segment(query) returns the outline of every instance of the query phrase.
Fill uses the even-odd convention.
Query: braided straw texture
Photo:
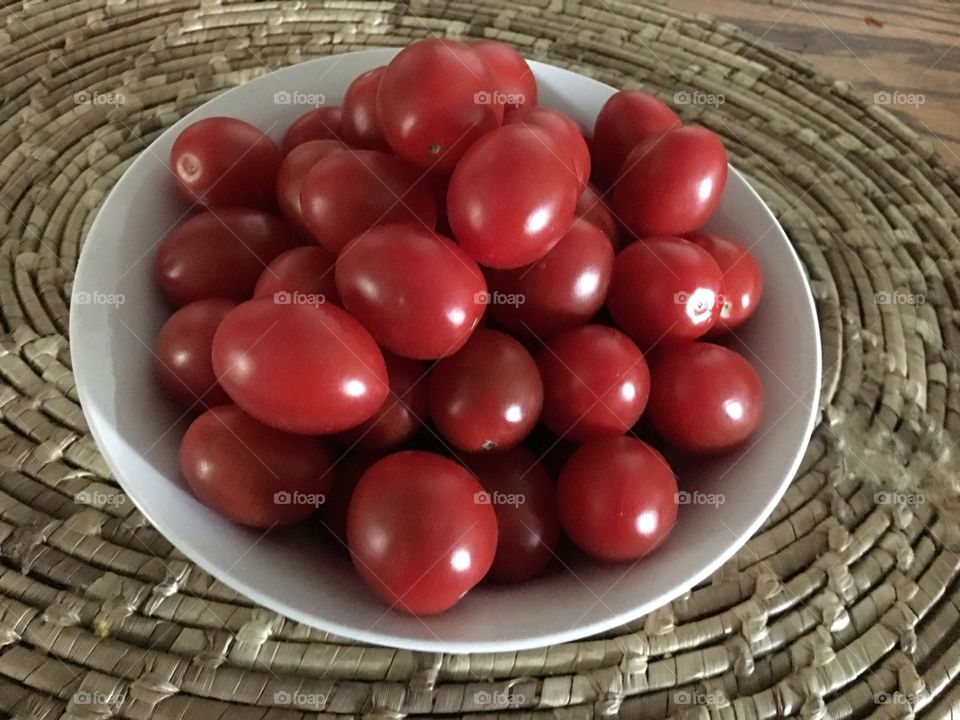
[[[291,719],[339,714],[386,720],[439,714],[526,717],[853,718],[960,717],[960,592],[960,535],[946,518],[958,482],[955,441],[960,438],[958,235],[960,231],[960,183],[935,157],[931,145],[885,110],[856,101],[845,84],[823,80],[795,59],[724,24],[616,0],[589,5],[570,0],[381,2],[362,0],[239,2],[196,0],[25,0],[0,7],[0,473],[0,712],[24,720],[54,718]],[[366,46],[402,45],[427,34],[494,37],[514,44],[527,54],[624,88],[641,84],[671,101],[677,90],[713,96],[714,102],[680,105],[681,113],[720,132],[737,167],[746,172],[782,222],[813,279],[824,343],[824,414],[798,476],[764,528],[707,583],[634,624],[583,642],[516,653],[446,656],[363,646],[304,627],[264,611],[190,564],[127,503],[90,501],[118,492],[84,424],[69,363],[67,324],[71,279],[86,231],[106,193],[142,149],[176,119],[222,90],[285,64]]]

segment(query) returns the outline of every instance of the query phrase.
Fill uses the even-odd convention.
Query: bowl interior
[[[389,611],[364,588],[344,553],[335,551],[317,530],[298,528],[265,534],[236,526],[213,513],[195,500],[178,478],[177,447],[187,419],[159,393],[152,374],[151,345],[167,314],[151,274],[158,241],[184,217],[188,206],[174,191],[167,166],[170,148],[181,127],[206,116],[228,115],[245,118],[278,139],[289,123],[319,100],[338,105],[353,76],[387,61],[397,50],[373,50],[328,57],[281,69],[216,97],[169,129],[136,159],[108,196],[87,238],[75,280],[71,319],[72,356],[79,393],[89,426],[112,471],[135,504],[170,541],[203,568],[257,602],[303,623],[358,640],[420,650],[451,652],[507,651],[563,642],[611,628],[658,607],[705,578],[744,543],[773,508],[795,472],[815,419],[820,376],[819,336],[812,298],[799,260],[772,214],[740,174],[732,172],[720,207],[708,228],[750,244],[765,274],[765,296],[757,312],[739,334],[739,342],[761,376],[766,394],[766,415],[762,428],[745,450],[683,472],[680,488],[724,499],[683,505],[674,532],[655,553],[636,564],[606,566],[586,561],[572,563],[568,570],[519,586],[477,588],[452,610],[436,617],[416,618]],[[614,89],[588,78],[544,64],[533,63],[543,104],[566,111],[587,128]]]

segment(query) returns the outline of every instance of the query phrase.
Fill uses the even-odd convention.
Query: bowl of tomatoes
[[[817,317],[803,266],[772,212],[727,158],[721,139],[640,91],[621,92],[586,76],[523,58],[500,43],[425,40],[408,47],[339,54],[281,69],[212,98],[163,133],[133,162],[105,199],[85,241],[73,287],[70,325],[72,362],[87,423],[116,479],[143,514],[187,557],[252,600],[297,621],[358,641],[435,652],[510,651],[569,641],[608,630],[655,609],[707,578],[759,529],[793,479],[816,421],[821,370]]]

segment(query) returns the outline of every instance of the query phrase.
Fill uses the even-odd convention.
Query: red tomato
[[[226,117],[214,117],[197,121],[180,132],[171,149],[171,166],[178,189],[185,198],[211,208],[246,207],[269,210],[276,207],[273,190],[283,155],[275,143],[256,127],[239,119]]]
[[[701,127],[682,126],[637,145],[623,163],[620,176],[613,188],[614,209],[627,228],[639,238],[658,235],[684,235],[695,231],[704,224],[720,203],[727,177],[727,154],[718,137],[711,131]]]
[[[349,505],[354,491],[362,476],[381,457],[361,452],[351,452],[342,456],[333,464],[333,483],[322,506],[320,515],[321,523],[326,527],[346,550],[347,532],[347,517]]]
[[[583,220],[575,220],[556,246],[534,265],[510,270],[488,270],[487,275],[489,286],[490,314],[497,323],[515,335],[532,336],[545,340],[556,333],[588,322],[604,304],[614,264],[614,253],[609,239],[593,225]]]
[[[763,406],[763,388],[755,371],[748,361],[732,350],[707,342],[696,342],[661,348],[652,359],[652,386],[648,415],[658,434],[671,444],[684,451],[700,454],[717,454],[727,452],[741,445],[756,429],[761,418]]]
[[[363,327],[346,312],[332,305],[276,304],[270,299],[255,299],[242,304],[228,314],[215,335],[213,346],[213,367],[223,388],[242,409],[263,422],[287,431],[309,434],[332,433],[352,427],[373,416],[387,397],[388,382],[384,360],[374,341]]]
[[[517,124],[541,129],[549,135],[565,152],[570,161],[568,166],[577,179],[577,192],[581,193],[586,186],[590,176],[591,161],[589,148],[583,136],[581,128],[571,119],[561,112],[541,106],[524,108],[510,113],[504,121],[504,125]]]
[[[382,66],[360,74],[349,86],[343,99],[343,110],[342,131],[344,140],[354,147],[389,152],[390,148],[386,141],[377,118],[376,109],[377,95],[381,79],[386,67]]]
[[[584,551],[601,560],[619,562],[637,559],[647,554],[663,541],[674,525],[677,514],[677,484],[673,473],[666,461],[654,448],[632,437],[622,436],[595,440],[578,448],[562,470],[557,487],[557,500],[561,526],[574,543]]]
[[[662,237],[633,243],[619,253],[615,261],[613,275],[607,299],[607,306],[617,326],[643,347],[651,347],[660,341],[691,340],[702,336],[714,326],[720,314],[723,289],[721,270],[708,252],[688,241],[678,238]]]
[[[292,249],[276,257],[264,270],[256,284],[253,294],[253,298],[269,298],[278,304],[316,304],[331,303],[337,306],[341,304],[336,288],[334,271],[336,257],[317,245]]]
[[[569,160],[564,151],[541,130],[520,125],[509,125],[489,133],[475,143],[456,167],[450,183],[447,199],[448,218],[458,243],[479,263],[494,268],[515,268],[538,261],[558,242],[572,221],[578,195],[576,178],[569,172]]]
[[[451,170],[476,140],[502,123],[503,105],[494,101],[499,86],[488,66],[468,45],[455,40],[426,39],[410,44],[392,59],[382,77],[377,99],[377,113],[383,133],[393,150],[401,157],[421,167]]]
[[[418,182],[419,174],[398,158],[380,152],[362,150],[331,155],[314,165],[303,181],[301,196],[302,213],[305,224],[320,245],[336,255],[352,239],[378,225],[401,223],[432,230],[436,226],[437,211],[434,199],[428,189]]]
[[[608,237],[615,252],[620,250],[621,243],[618,230],[618,224],[607,204],[598,190],[594,185],[588,184],[584,189],[579,198],[575,210],[575,215],[594,225]]]
[[[552,558],[559,536],[555,486],[551,477],[530,452],[521,447],[506,452],[471,456],[467,460],[470,469],[480,481],[497,516],[498,537],[496,554],[487,578],[496,582],[520,582],[540,575]]]
[[[600,325],[587,325],[556,335],[539,354],[537,360],[544,386],[543,422],[553,432],[569,440],[583,442],[611,435],[621,435],[637,422],[644,410],[650,390],[650,374],[642,353],[626,335],[612,328]]]
[[[280,145],[282,153],[287,154],[295,147],[306,142],[314,140],[343,140],[342,131],[342,109],[338,107],[320,107],[307,112],[291,124],[284,135]]]
[[[303,221],[300,196],[304,179],[307,173],[317,162],[333,153],[347,149],[344,144],[336,140],[314,140],[299,144],[288,153],[280,167],[277,179],[277,199],[279,207],[284,216],[295,226],[308,233],[310,232]]]
[[[180,447],[180,468],[189,488],[200,501],[228,519],[247,526],[266,528],[298,522],[313,514],[323,503],[331,483],[329,452],[319,438],[287,433],[265,425],[246,415],[234,405],[221,405],[206,412],[195,420],[186,431]]]
[[[681,123],[679,117],[664,103],[656,97],[640,91],[620,91],[609,98],[597,116],[591,145],[594,168],[601,179],[607,183],[612,183],[618,177],[620,168],[625,159],[636,146],[647,139],[656,137]]]
[[[704,234],[691,237],[691,242],[706,250],[717,263],[721,271],[724,291],[720,314],[716,324],[709,334],[715,335],[730,331],[738,327],[753,314],[759,302],[762,292],[762,278],[759,265],[751,253],[745,248],[733,241],[717,235]]]
[[[431,417],[441,435],[458,449],[469,453],[499,451],[515,447],[530,433],[539,418],[543,403],[543,387],[535,360],[518,341],[503,333],[482,328],[477,330],[459,352],[438,362],[430,373],[428,394]]]
[[[453,354],[464,345],[483,315],[486,284],[480,269],[459,247],[448,239],[426,230],[403,225],[384,225],[369,231],[354,240],[340,255],[335,271],[337,288],[344,305],[373,335],[384,348],[398,355],[418,359],[435,359]]]
[[[173,314],[162,327],[157,337],[154,350],[156,372],[163,389],[181,405],[188,407],[210,407],[231,402],[217,381],[211,362],[211,351],[214,334],[225,316],[235,305],[231,300],[211,299],[195,302],[183,307]]]
[[[484,39],[470,42],[469,46],[484,62],[492,73],[498,87],[499,96],[495,100],[504,104],[506,114],[518,108],[535,106],[537,102],[537,84],[532,70],[523,57],[512,47],[499,41]]]
[[[158,250],[155,261],[155,273],[165,298],[172,307],[179,307],[200,299],[221,298],[242,301],[250,297],[262,271],[277,255],[300,244],[299,238],[286,224],[272,216],[256,210],[233,208],[201,213],[190,218],[164,238]]]
[[[451,607],[483,578],[492,565],[497,543],[497,523],[494,509],[483,501],[483,487],[467,470],[453,461],[431,453],[408,451],[391,455],[374,464],[362,477],[354,492],[348,512],[347,535],[353,562],[362,579],[379,597],[392,606],[409,613],[423,615],[441,612]]]

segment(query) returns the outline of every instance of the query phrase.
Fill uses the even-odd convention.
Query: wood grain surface
[[[944,160],[955,167],[960,167],[960,3],[956,0],[871,0],[863,2],[818,2],[802,0],[666,0],[665,5],[689,12],[712,15],[742,27],[767,41],[796,52],[825,75],[851,82],[861,96],[870,101],[884,104],[913,118],[915,127],[931,135]]]

